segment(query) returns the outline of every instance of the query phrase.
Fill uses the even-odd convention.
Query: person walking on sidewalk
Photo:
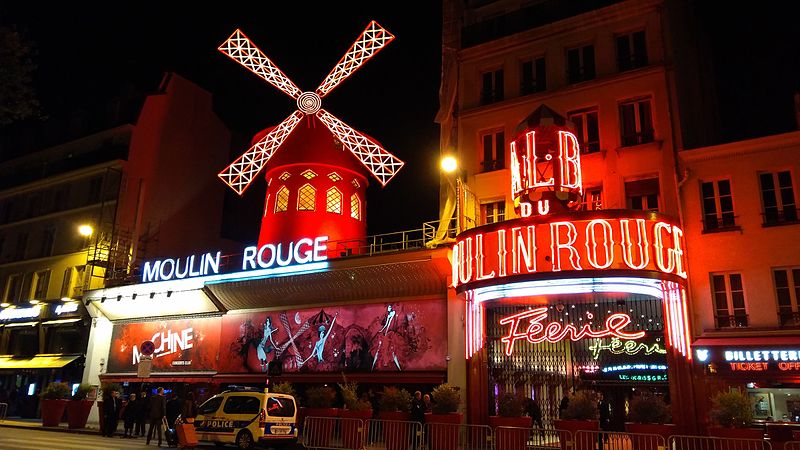
[[[119,392],[115,390],[112,390],[110,396],[104,400],[103,408],[104,422],[103,436],[112,437],[116,431],[117,427],[122,403],[119,397]]]
[[[158,439],[158,446],[160,447],[162,443],[162,424],[166,411],[166,401],[164,397],[164,389],[160,387],[157,391],[157,394],[151,397],[149,403],[148,414],[150,422],[146,441],[147,445],[150,445],[150,441],[154,438],[153,434],[157,429]]]
[[[139,407],[139,401],[136,394],[132,393],[129,397],[128,403],[125,407],[123,414],[124,424],[124,438],[133,438],[133,428],[136,416],[138,405]]]
[[[135,411],[135,423],[134,436],[139,436],[144,437],[146,430],[146,420],[149,412],[149,408],[147,392],[142,390],[137,401],[137,405]]]

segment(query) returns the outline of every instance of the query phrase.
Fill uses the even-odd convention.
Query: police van
[[[210,441],[220,444],[232,443],[241,449],[249,449],[257,445],[275,448],[280,448],[297,442],[296,409],[295,399],[290,395],[274,393],[246,387],[232,387],[231,389],[211,397],[198,408],[198,414],[194,422],[197,438],[202,441]]]

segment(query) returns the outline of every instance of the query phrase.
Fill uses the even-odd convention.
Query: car
[[[233,387],[208,399],[198,409],[198,414],[194,421],[195,431],[200,441],[211,441],[219,445],[231,443],[242,449],[252,448],[257,445],[275,448],[281,448],[296,445],[298,434],[296,425],[297,415],[296,401],[291,395],[268,392],[246,387]]]

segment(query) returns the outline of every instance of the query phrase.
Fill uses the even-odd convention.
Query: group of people
[[[415,391],[413,399],[412,399],[410,412],[411,420],[421,423],[425,423],[425,413],[430,413],[432,410],[432,405],[431,396],[428,394],[423,395],[420,391]]]
[[[119,391],[113,390],[104,398],[103,411],[104,426],[101,435],[108,437],[113,437],[116,431],[120,417],[124,422],[124,431],[123,438],[145,437],[145,424],[149,421],[149,428],[147,432],[147,445],[157,437],[159,447],[162,443],[163,435],[162,425],[171,430],[174,426],[179,414],[184,422],[191,422],[196,417],[198,408],[194,398],[194,394],[190,392],[181,400],[174,392],[168,400],[165,396],[163,388],[158,388],[155,395],[148,397],[147,392],[143,391],[139,394],[131,393],[127,402],[124,406]]]

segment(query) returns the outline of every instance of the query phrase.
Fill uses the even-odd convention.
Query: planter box
[[[382,423],[382,434],[387,450],[407,450],[411,445],[416,436],[411,436],[412,430],[410,419],[410,413],[402,412],[379,412],[379,419],[383,421],[388,421]]]
[[[489,416],[489,424],[493,431],[496,443],[497,450],[513,450],[524,449],[531,431],[532,421],[531,417],[513,417]],[[514,429],[498,428],[499,427],[514,427]]]
[[[372,416],[372,409],[364,411],[357,411],[343,410],[339,411],[339,415],[340,419],[351,419],[349,420],[341,420],[341,434],[344,448],[349,449],[362,449],[367,422]]]
[[[750,428],[737,428],[715,427],[708,427],[708,435],[714,437],[734,438],[741,439],[751,439],[764,440],[764,432],[762,429]]]
[[[633,450],[657,450],[659,446],[666,444],[670,436],[678,434],[676,425],[672,424],[646,424],[625,422],[625,427],[626,431],[632,433],[657,435],[663,438],[665,442],[661,443],[656,439],[645,436],[630,436]]]
[[[306,434],[308,438],[307,447],[329,447],[330,441],[332,437],[335,423],[335,418],[339,417],[340,410],[337,408],[301,408],[303,416],[303,428],[305,433],[306,421],[307,417],[321,417],[331,419],[327,420],[318,421],[312,424],[313,430],[309,430]]]
[[[459,430],[462,419],[462,413],[439,414],[425,413],[425,419],[429,435],[428,437],[430,450],[457,450],[459,442]]]
[[[67,405],[67,412],[68,426],[70,429],[85,428],[87,423],[88,417],[91,411],[91,408],[94,402],[93,400],[70,400]]]
[[[57,427],[59,424],[67,406],[68,400],[58,399],[41,399],[41,410],[42,426],[47,427]]]
[[[599,421],[595,420],[554,420],[555,427],[559,432],[559,439],[562,450],[568,450],[572,447],[568,443],[574,439],[575,444],[573,450],[594,450],[596,442],[591,438],[595,435],[587,435],[589,438],[576,439],[576,433],[581,430],[590,431],[599,431]]]

